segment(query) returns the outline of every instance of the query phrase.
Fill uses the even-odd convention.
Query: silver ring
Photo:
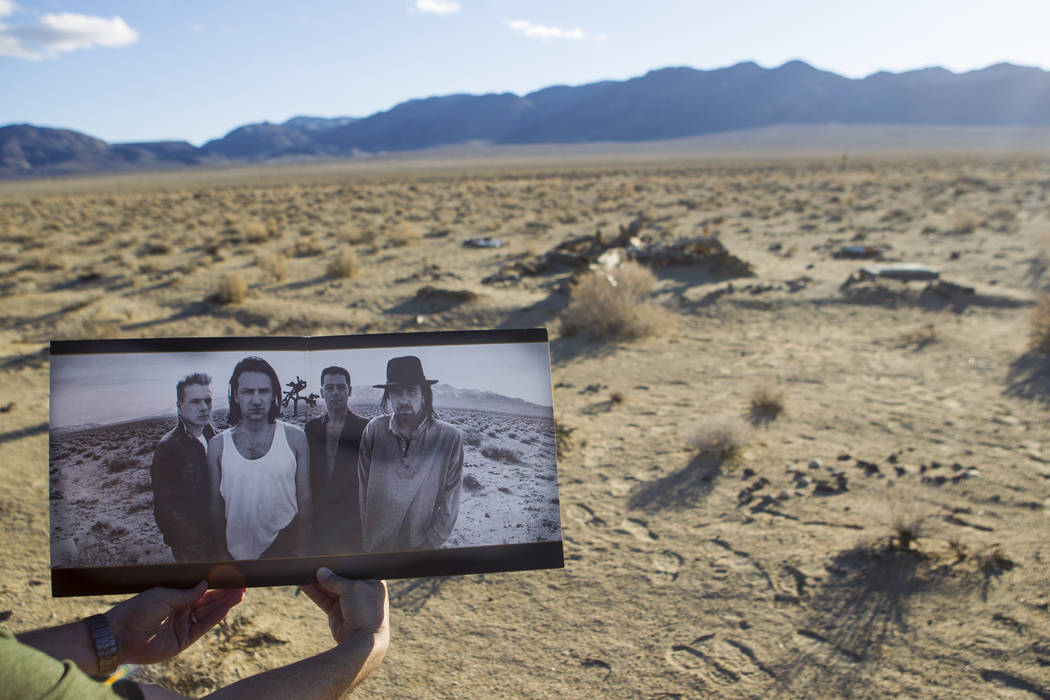
[[[194,615],[191,614],[190,618],[193,624],[197,624],[199,622],[198,618]]]

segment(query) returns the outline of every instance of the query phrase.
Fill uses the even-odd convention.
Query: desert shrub
[[[738,416],[727,414],[703,417],[688,440],[689,445],[697,450],[702,454],[707,454],[723,459],[727,459],[735,455],[749,442],[751,435],[750,426]]]
[[[891,522],[891,534],[889,543],[891,548],[904,549],[910,549],[911,545],[928,533],[928,523],[925,516],[912,516],[896,515]]]
[[[292,249],[293,256],[297,258],[302,258],[315,257],[320,255],[324,252],[324,248],[320,244],[312,240],[309,239],[297,241]]]
[[[328,277],[339,278],[349,278],[356,274],[358,267],[358,258],[352,249],[347,248],[343,250],[334,258],[329,263],[327,270]]]
[[[923,347],[939,340],[936,328],[933,322],[926,322],[917,328],[904,333],[900,337],[900,342],[905,345],[915,345]]]
[[[752,391],[750,401],[750,413],[753,418],[772,420],[784,411],[784,391],[779,385],[771,381],[759,383]]]
[[[958,210],[954,215],[952,221],[951,232],[957,234],[971,234],[976,230],[980,222],[979,217],[971,211],[967,210]]]
[[[464,433],[463,440],[464,444],[468,446],[476,447],[481,446],[482,440],[481,434],[476,430],[469,430]]]
[[[1008,207],[1000,207],[993,210],[986,218],[985,224],[993,230],[1002,233],[1009,233],[1017,230],[1018,217],[1016,209]]]
[[[253,243],[259,243],[268,239],[269,233],[267,226],[264,223],[254,220],[241,223],[238,227],[240,231],[243,235],[246,242]]]
[[[223,275],[219,282],[215,297],[217,301],[223,304],[238,304],[243,302],[247,294],[247,285],[242,274],[235,272],[231,272]]]
[[[287,278],[288,266],[288,262],[286,257],[279,253],[262,253],[257,255],[255,260],[256,266],[264,271],[277,282],[282,282]]]
[[[572,287],[570,301],[564,313],[562,331],[567,335],[582,335],[594,338],[637,338],[660,334],[671,325],[671,316],[667,311],[649,298],[656,285],[656,277],[649,269],[633,261],[629,261],[610,271],[601,270],[589,272],[578,279]]]
[[[1043,293],[1040,297],[1030,316],[1030,349],[1045,354],[1050,354],[1050,293]]]
[[[391,227],[386,233],[386,239],[392,245],[398,247],[416,243],[423,239],[423,235],[421,229],[413,223],[406,221],[402,221]]]
[[[518,451],[508,448],[494,447],[490,446],[482,449],[482,455],[490,459],[493,459],[504,463],[517,464],[521,462],[521,457]]]
[[[104,464],[108,472],[115,474],[120,473],[129,469],[136,468],[140,465],[135,458],[125,453],[117,453],[109,456],[105,459]]]
[[[1000,548],[996,547],[973,556],[979,570],[987,576],[998,576],[1001,572],[1010,570],[1016,566],[1016,563],[1003,553]]]

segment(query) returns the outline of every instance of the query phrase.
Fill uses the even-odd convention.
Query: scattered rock
[[[818,459],[814,459],[809,462],[808,468],[809,466],[809,469],[818,469],[821,467],[821,463]]]
[[[475,492],[480,491],[484,488],[477,478],[472,475],[466,475],[463,479],[463,485],[468,491]]]

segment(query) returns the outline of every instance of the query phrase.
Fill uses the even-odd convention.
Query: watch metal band
[[[97,614],[83,619],[89,629],[94,643],[98,661],[99,675],[110,675],[117,669],[118,655],[117,643],[110,626],[104,615]]]

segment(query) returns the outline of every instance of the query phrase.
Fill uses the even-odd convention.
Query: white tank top
[[[268,453],[257,459],[247,460],[239,452],[232,438],[232,429],[223,432],[223,451],[221,461],[220,492],[225,500],[227,549],[236,559],[254,559],[260,556],[274,541],[281,530],[290,523],[297,513],[296,490],[295,486],[296,458],[286,439],[286,423],[277,420],[272,441]]]

